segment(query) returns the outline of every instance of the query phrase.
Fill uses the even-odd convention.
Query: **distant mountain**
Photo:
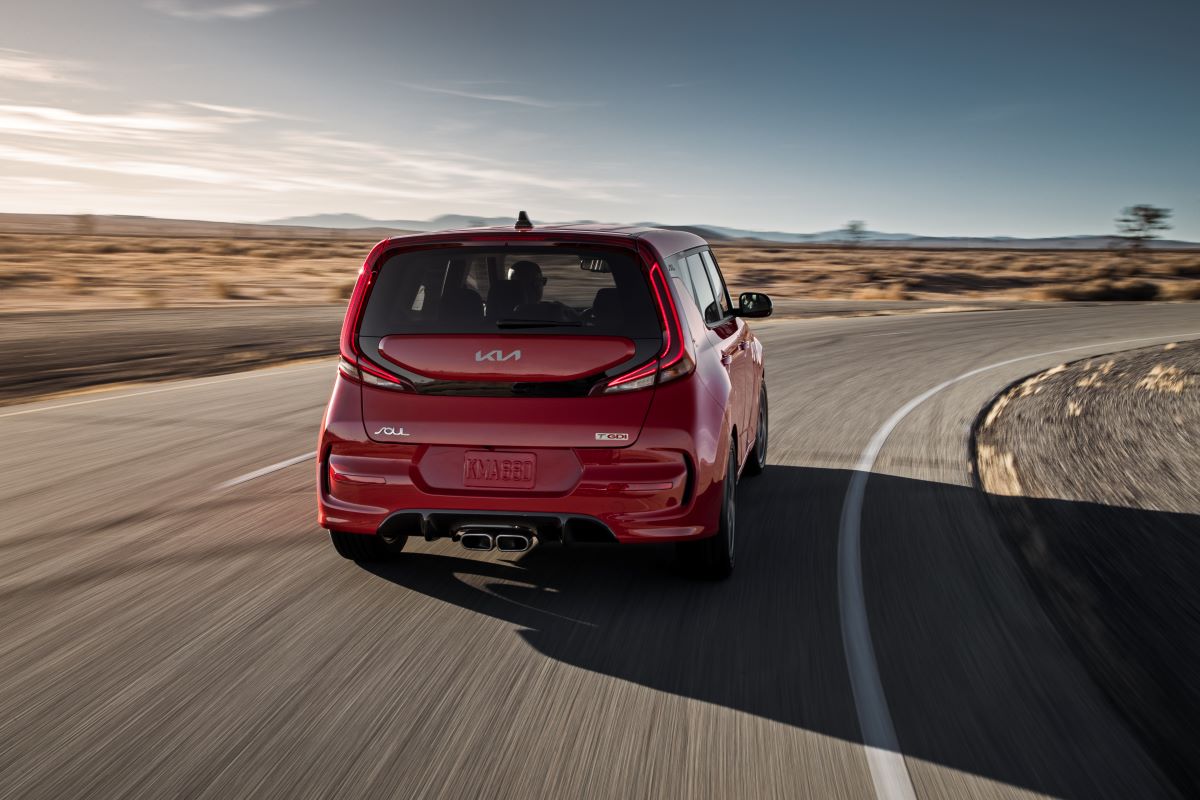
[[[712,225],[701,225],[696,227],[713,231],[724,238],[739,239],[753,239],[786,243],[809,243],[840,242],[846,239],[845,231],[829,231],[813,233],[801,233],[774,231],[759,231]],[[913,238],[911,234],[863,231],[864,241],[903,241]]]
[[[515,217],[483,217],[452,214],[441,215],[429,220],[378,220],[351,213],[321,214],[291,217],[272,221],[264,224],[344,229],[381,228],[408,231],[430,231],[505,225],[512,225],[515,221]]]
[[[1036,238],[1004,236],[978,237],[938,237],[913,234],[863,231],[864,246],[883,247],[1052,249],[1068,249],[1090,250],[1115,248],[1123,243],[1118,237],[1102,235],[1078,235]],[[354,214],[317,214],[270,221],[269,225],[312,227],[349,230],[366,229],[401,231],[431,231],[465,228],[513,225],[515,217],[486,217],[452,214],[441,215],[428,220],[378,220]],[[645,221],[634,224],[692,232],[710,241],[734,239],[743,239],[786,244],[844,244],[848,239],[845,230],[804,233],[743,229],[717,225],[672,225]],[[1148,243],[1153,249],[1196,249],[1200,244],[1175,240],[1159,240]],[[583,223],[592,221],[575,220],[570,223]],[[546,224],[535,220],[535,225]]]

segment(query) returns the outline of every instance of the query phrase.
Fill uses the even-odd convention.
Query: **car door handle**
[[[743,340],[738,343],[737,349],[740,351],[743,351],[749,348],[749,341]]]
[[[727,367],[732,364],[733,356],[727,353],[723,353],[721,357],[721,364]]]

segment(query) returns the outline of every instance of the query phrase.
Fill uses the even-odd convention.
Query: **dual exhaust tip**
[[[477,528],[466,528],[459,533],[459,540],[464,549],[479,551],[489,551],[496,549],[502,552],[511,552],[515,553],[528,551],[533,546],[534,537],[527,533],[507,528],[498,533],[494,530],[481,530]]]

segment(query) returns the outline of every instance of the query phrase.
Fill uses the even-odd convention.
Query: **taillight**
[[[374,247],[361,268],[346,311],[340,338],[340,358],[338,368],[339,373],[349,380],[368,385],[402,391],[412,391],[412,386],[408,382],[390,373],[366,359],[357,342],[357,334],[367,296],[375,278],[380,255],[388,243],[386,239]]]
[[[691,373],[696,365],[686,351],[681,320],[661,266],[655,261],[649,269],[649,279],[663,324],[663,346],[654,360],[608,381],[604,386],[603,393],[613,393],[641,389],[671,381]]]

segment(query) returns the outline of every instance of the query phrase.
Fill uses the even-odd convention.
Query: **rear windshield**
[[[522,252],[509,249],[460,248],[405,252],[385,260],[368,299],[358,335],[380,337],[397,334],[512,333],[586,334],[649,338],[661,336],[661,328],[644,274],[632,254],[614,250],[592,251],[557,248]]]

